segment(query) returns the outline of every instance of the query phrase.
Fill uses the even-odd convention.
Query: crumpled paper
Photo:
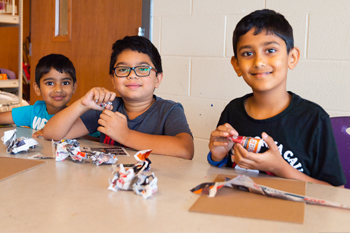
[[[14,129],[12,130],[6,131],[5,130],[4,135],[1,139],[3,140],[4,145],[6,145],[7,149],[7,153],[11,153],[15,154],[22,151],[27,151],[31,148],[34,148],[39,143],[35,140],[36,139],[23,137],[17,138],[16,131],[18,130]]]
[[[151,162],[148,157],[152,150],[144,150],[136,153],[134,156],[137,161],[134,165],[125,165],[121,164],[112,166],[112,170],[113,178],[108,180],[110,184],[108,188],[113,191],[126,190],[133,190],[136,194],[141,195],[146,199],[153,195],[158,190],[157,181],[158,180],[154,173],[150,171],[150,166]]]

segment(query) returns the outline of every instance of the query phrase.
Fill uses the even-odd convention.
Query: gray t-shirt
[[[174,136],[180,133],[187,133],[192,136],[182,105],[169,100],[165,100],[154,95],[155,101],[151,107],[145,112],[136,118],[132,120],[128,118],[122,98],[118,96],[113,102],[113,111],[123,113],[127,118],[127,120],[129,129],[148,134],[157,135],[165,135]],[[96,132],[99,126],[98,121],[102,112],[95,110],[89,110],[81,116],[81,119],[87,128],[90,134]],[[112,139],[107,135],[101,133],[100,142],[115,145],[121,145]]]

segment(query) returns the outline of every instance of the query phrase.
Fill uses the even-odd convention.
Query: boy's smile
[[[66,107],[66,105],[70,100],[76,89],[76,85],[73,84],[73,80],[71,76],[67,73],[61,73],[53,68],[40,79],[40,87],[34,82],[34,90],[39,97],[41,95],[46,104],[47,110],[49,114],[54,114]]]
[[[277,90],[286,91],[286,81],[288,68],[293,69],[294,67],[292,63],[295,59],[295,48],[291,50],[289,54],[287,52],[286,44],[283,39],[273,34],[266,34],[265,30],[254,36],[255,27],[240,37],[237,47],[237,57],[232,58],[232,64],[238,76],[242,76],[246,82],[254,91],[263,92],[273,90]]]
[[[148,76],[141,77],[137,76],[134,70],[131,70],[129,75],[126,77],[118,77],[113,73],[112,80],[115,89],[121,96],[124,100],[145,102],[146,101],[152,101],[154,89],[158,87],[162,79],[162,73],[157,74],[152,68]],[[155,67],[148,55],[140,52],[127,49],[122,52],[118,55],[117,60],[114,67],[120,66],[133,67],[142,66],[149,67],[147,66]]]

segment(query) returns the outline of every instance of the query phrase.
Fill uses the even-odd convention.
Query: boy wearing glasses
[[[83,97],[55,116],[49,121],[44,129],[44,137],[48,139],[77,138],[97,131],[101,133],[100,142],[109,144],[125,146],[137,150],[152,149],[154,153],[178,157],[188,159],[192,159],[194,151],[193,138],[186,119],[182,105],[169,100],[165,100],[153,94],[155,88],[159,87],[163,77],[160,53],[147,38],[136,36],[126,36],[123,40],[118,40],[113,44],[109,72],[114,88],[120,96],[116,98],[116,94],[105,89],[97,87],[92,89]]]
[[[288,69],[294,69],[298,63],[300,52],[294,45],[292,28],[284,16],[271,10],[266,9],[253,12],[242,19],[237,25],[233,34],[234,57],[230,60],[238,76],[242,76],[245,81],[252,89],[252,93],[233,100],[228,104],[222,113],[216,129],[211,133],[209,146],[210,152],[207,158],[209,163],[219,167],[224,166],[262,171],[275,174],[280,177],[336,186],[343,186],[346,181],[340,162],[329,116],[320,106],[304,99],[293,93],[286,90],[287,75]],[[227,138],[239,135],[262,138],[265,142],[261,148],[261,153],[248,152],[240,143],[234,143]]]

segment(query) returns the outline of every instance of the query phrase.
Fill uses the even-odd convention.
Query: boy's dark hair
[[[234,56],[237,57],[237,45],[240,37],[244,35],[253,28],[255,28],[254,36],[255,35],[259,34],[262,30],[266,30],[266,34],[273,34],[279,37],[285,41],[287,49],[288,54],[293,47],[294,49],[293,30],[291,26],[282,14],[276,12],[272,10],[266,9],[262,10],[258,10],[251,13],[240,20],[237,25],[234,31],[233,36],[233,44]]]
[[[66,56],[59,54],[49,54],[49,55],[42,57],[39,61],[36,67],[35,72],[35,81],[39,88],[40,88],[40,80],[45,74],[49,73],[52,68],[56,70],[61,73],[69,73],[73,80],[73,84],[75,84],[76,80],[76,73],[75,68],[73,64]]]
[[[117,60],[118,55],[121,53],[125,50],[130,49],[130,50],[140,52],[138,53],[143,53],[149,56],[157,71],[157,74],[163,72],[162,70],[161,57],[157,49],[147,38],[139,36],[126,36],[122,39],[118,40],[113,44],[112,48],[112,52],[110,62],[109,74],[113,76],[114,70],[114,66]]]

